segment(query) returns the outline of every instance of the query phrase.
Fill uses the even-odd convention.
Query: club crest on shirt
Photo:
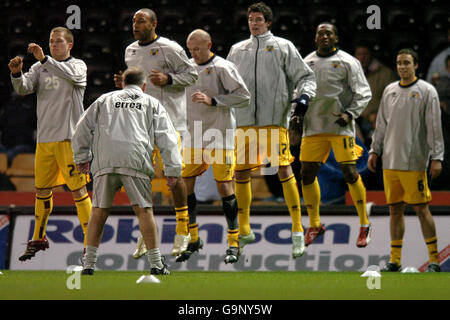
[[[414,91],[410,93],[410,98],[414,99],[419,98],[419,93],[416,91]]]
[[[150,55],[155,56],[159,54],[159,49],[157,48],[152,49],[150,51]]]
[[[341,67],[341,63],[339,62],[331,62],[332,67],[335,69],[336,69]]]
[[[274,46],[266,46],[265,51],[268,52],[273,52],[274,50]]]
[[[206,74],[208,74],[208,75],[214,72],[213,67],[209,67],[205,69]]]

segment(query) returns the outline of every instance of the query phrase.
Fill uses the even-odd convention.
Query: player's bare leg
[[[414,209],[419,219],[423,236],[428,249],[430,263],[427,269],[427,272],[440,272],[441,270],[439,263],[437,239],[435,223],[427,204],[414,205]]]
[[[158,237],[156,223],[154,217],[152,208],[141,208],[138,206],[133,206],[133,209],[138,219],[139,223],[140,231],[144,240],[145,245],[148,251],[146,251],[150,265],[151,271],[149,273],[159,275],[169,275],[170,273],[168,269],[160,252],[158,245]]]
[[[82,275],[93,275],[96,261],[97,261],[97,251],[102,239],[103,234],[104,226],[109,215],[110,209],[108,208],[102,208],[92,207],[92,213],[89,220],[86,237],[87,241],[86,251],[83,259],[84,261]]]
[[[403,238],[405,230],[404,217],[404,213],[405,205],[402,201],[401,203],[393,204],[389,205],[390,221],[390,231],[391,245],[390,260],[383,269],[383,271],[393,272],[401,270],[401,255]]]

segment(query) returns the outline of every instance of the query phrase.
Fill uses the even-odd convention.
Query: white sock
[[[292,232],[292,236],[302,236],[303,234],[303,232]]]
[[[86,247],[86,251],[84,257],[84,269],[94,269],[96,261],[97,261],[97,252],[98,248],[96,247],[87,245]]]
[[[159,248],[155,248],[147,251],[146,253],[148,260],[150,263],[151,268],[153,268],[155,267],[159,269],[162,269],[164,266],[161,260],[161,254]]]

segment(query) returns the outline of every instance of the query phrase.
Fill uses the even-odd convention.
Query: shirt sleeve
[[[437,92],[434,87],[430,87],[430,88],[426,103],[426,111],[425,117],[426,121],[427,141],[431,155],[431,160],[439,160],[443,161],[444,157],[444,144],[442,126],[441,117],[441,113],[439,100]]]
[[[384,144],[384,140],[387,124],[386,115],[387,97],[386,88],[382,97],[377,115],[376,122],[376,126],[373,134],[372,139],[371,147],[369,153],[374,153],[381,157],[381,153],[382,155]]]
[[[164,164],[164,171],[166,176],[177,177],[181,176],[182,160],[180,152],[178,148],[178,136],[168,114],[162,105],[158,102],[156,106],[153,110],[153,124],[156,148],[157,146],[159,150]]]
[[[27,95],[33,93],[37,90],[39,81],[39,70],[40,66],[38,64],[34,64],[29,70],[29,71],[24,74],[21,73],[18,77],[12,74],[11,75],[11,81],[14,89],[17,94],[22,95]]]
[[[351,114],[354,119],[358,118],[367,106],[372,96],[371,90],[366,78],[360,62],[355,59],[348,64],[348,74],[347,83],[349,87],[353,93],[353,98],[351,102],[347,108],[345,108],[345,111]]]
[[[76,126],[74,134],[71,141],[74,161],[77,164],[84,163],[88,162],[92,160],[92,148],[95,128],[97,124],[98,120],[99,108],[99,100],[97,99],[82,115]]]
[[[235,65],[229,62],[226,66],[218,70],[220,80],[222,85],[226,92],[226,93],[217,95],[213,97],[216,101],[218,107],[224,106],[232,108],[238,108],[247,107],[250,102],[250,93],[247,88]]]
[[[61,62],[54,59],[52,57],[46,56],[46,61],[42,65],[49,69],[58,76],[71,82],[74,86],[85,87],[87,86],[87,68],[86,64],[82,61],[74,58],[66,62]]]
[[[306,64],[298,51],[292,43],[288,43],[287,50],[287,54],[285,62],[285,72],[287,76],[294,84],[296,91],[298,95],[307,94],[311,99],[315,97],[317,85],[314,73],[310,67]]]
[[[168,54],[167,62],[174,72],[169,74],[172,79],[172,86],[181,87],[186,87],[192,85],[196,82],[198,78],[198,74],[196,70],[194,65],[190,62],[184,50],[179,51],[173,51]]]

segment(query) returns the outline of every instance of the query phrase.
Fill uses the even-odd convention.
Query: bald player
[[[144,70],[146,77],[146,93],[159,100],[166,109],[175,128],[180,136],[179,147],[181,152],[181,136],[186,132],[186,97],[185,88],[195,83],[198,77],[195,67],[189,60],[183,48],[177,43],[156,34],[157,16],[153,10],[146,8],[137,11],[133,17],[133,35],[136,40],[125,49],[125,62],[128,68],[133,67],[139,67]],[[177,223],[175,240],[171,255],[177,256],[186,250],[190,239],[188,228],[188,217],[186,187],[182,178],[178,177],[177,182],[171,190],[174,199]],[[133,256],[137,258],[145,254],[143,238],[139,237],[136,251]],[[122,74],[114,74],[115,87],[123,88]],[[153,157],[158,159],[161,169],[163,166],[159,152],[155,150]]]
[[[196,197],[194,191],[196,177],[204,173],[211,164],[217,185],[217,189],[222,198],[223,210],[228,226],[228,249],[226,250],[225,263],[234,263],[238,261],[239,255],[239,234],[237,217],[238,209],[233,187],[233,177],[235,164],[234,147],[234,138],[236,126],[235,108],[247,108],[250,101],[250,94],[243,80],[239,74],[234,64],[218,56],[211,52],[212,42],[210,35],[205,30],[197,29],[190,33],[187,39],[187,46],[192,57],[191,63],[195,64],[199,77],[196,84],[187,88],[187,114],[188,134],[184,142],[183,163],[182,176],[187,187],[188,201],[190,242],[186,251],[177,257],[176,262],[186,261],[195,252],[200,250],[203,246],[203,242],[198,235],[198,224],[196,220]],[[194,139],[195,132],[200,132],[203,139]]]

